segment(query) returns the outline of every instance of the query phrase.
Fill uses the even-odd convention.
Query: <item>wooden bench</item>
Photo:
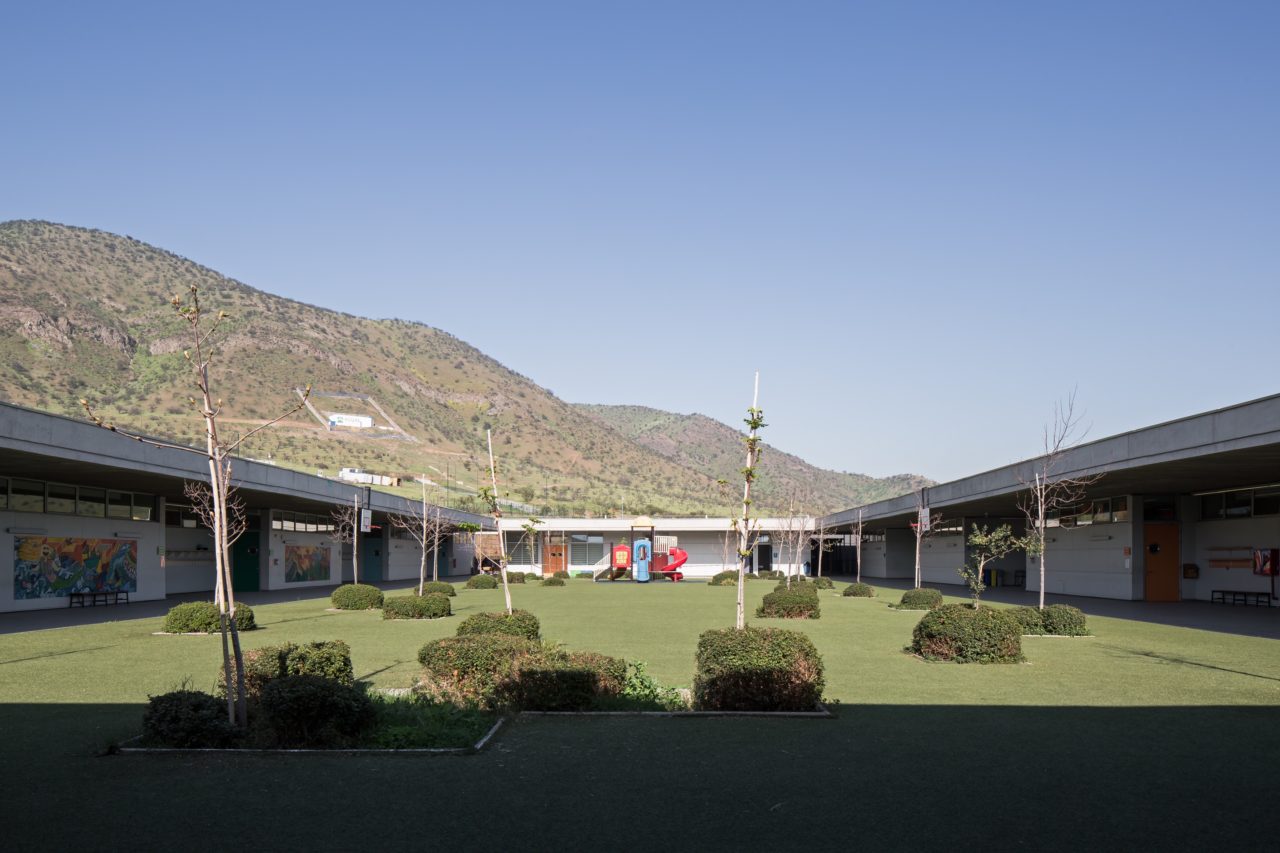
[[[1211,590],[1211,603],[1221,603],[1234,605],[1249,605],[1270,607],[1271,603],[1271,593],[1265,592],[1230,590]]]
[[[129,591],[93,591],[91,592],[73,592],[69,594],[69,607],[80,606],[112,605],[122,603],[129,604]]]

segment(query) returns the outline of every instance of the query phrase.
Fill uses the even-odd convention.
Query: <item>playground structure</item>
[[[657,536],[652,520],[642,515],[632,523],[630,540],[619,544],[609,544],[609,566],[595,575],[594,580],[616,581],[629,579],[639,583],[646,583],[655,578],[678,582],[684,580],[684,573],[678,570],[688,561],[688,553],[679,547],[675,536]]]

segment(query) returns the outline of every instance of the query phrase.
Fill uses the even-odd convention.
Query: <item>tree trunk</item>
[[[1045,496],[1044,491],[1048,485],[1037,478],[1037,487],[1036,491],[1038,506],[1038,534],[1040,545],[1039,558],[1040,562],[1039,573],[1039,609],[1043,610],[1045,605],[1046,570],[1045,565],[1047,553],[1047,541]]]
[[[354,500],[354,504],[355,511],[352,525],[353,571],[353,583],[359,584],[358,566],[359,560],[359,539],[361,523],[361,510],[358,492]]]

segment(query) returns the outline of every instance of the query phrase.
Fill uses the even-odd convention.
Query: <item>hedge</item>
[[[624,660],[590,652],[544,651],[541,655],[530,655],[512,668],[510,677],[498,690],[500,704],[513,709],[540,711],[579,711],[589,709],[599,698],[619,696],[626,685],[627,665]]]
[[[702,710],[755,711],[813,711],[821,698],[824,685],[822,660],[810,638],[801,632],[770,628],[711,629],[702,634],[698,643],[693,691],[695,708]]]
[[[383,619],[433,619],[451,615],[451,604],[448,596],[438,593],[430,593],[422,597],[414,596],[395,597],[386,599],[383,606]]]
[[[1045,633],[1041,612],[1037,607],[1019,606],[1008,610],[1009,614],[1021,625],[1022,634],[1029,635],[1041,634]]]
[[[570,578],[570,574],[567,570],[558,570],[552,574],[552,577],[563,579],[567,579]]]
[[[736,586],[739,574],[738,570],[728,570],[717,573],[711,577],[708,583],[711,586]]]
[[[901,600],[897,607],[901,609],[932,610],[942,605],[942,595],[939,590],[927,588],[906,590],[903,594]]]
[[[782,580],[786,578],[783,572],[779,570],[763,570],[754,574],[757,579],[763,579]]]
[[[1082,636],[1088,634],[1085,614],[1077,608],[1062,604],[1054,604],[1046,607],[1041,613],[1043,629],[1043,633],[1062,636]]]
[[[540,584],[541,586],[548,587],[561,587],[565,586],[565,580],[558,576],[552,576],[543,579]]]
[[[291,748],[322,748],[352,744],[374,721],[373,704],[360,688],[326,678],[310,675],[292,675],[271,681],[263,691],[259,705],[262,723],[280,746]]]
[[[331,595],[331,602],[334,608],[341,610],[361,610],[376,609],[382,606],[384,598],[383,592],[375,586],[355,583],[357,584],[345,584],[335,589]]]
[[[457,637],[485,634],[502,634],[524,638],[533,641],[540,640],[540,623],[536,616],[524,610],[515,610],[509,615],[504,612],[478,613],[468,617],[458,626],[456,633]]]
[[[420,649],[418,658],[424,669],[414,693],[430,699],[460,705],[478,705],[482,707],[494,707],[500,704],[499,688],[509,679],[514,669],[528,659],[542,654],[542,646],[533,640],[501,633],[487,633],[444,638],[427,643]]]
[[[816,588],[812,585],[799,585],[789,589],[782,587],[764,596],[762,603],[757,609],[756,614],[757,618],[792,618],[815,619],[820,618],[820,608]]]
[[[950,661],[961,663],[1014,663],[1022,660],[1021,640],[1022,626],[1008,610],[983,607],[976,609],[970,604],[951,604],[939,607],[926,614],[915,627],[911,649],[926,659]]]
[[[529,577],[534,573],[528,573],[508,570],[506,573],[507,580],[509,584],[525,584]]]
[[[452,584],[446,582],[432,581],[423,585],[422,595],[427,595],[435,593],[445,595],[451,597],[456,597],[456,590]]]
[[[287,643],[244,651],[246,695],[250,700],[256,700],[271,681],[291,675],[309,675],[325,678],[349,685],[354,684],[354,671],[350,656],[350,648],[343,640],[309,642],[305,644]],[[221,697],[226,695],[225,672],[220,666],[216,690]],[[233,660],[232,673],[234,678],[235,665]]]
[[[819,590],[834,590],[834,583],[830,577],[823,576],[813,578],[812,581]]]
[[[168,747],[183,748],[221,748],[231,745],[237,733],[229,721],[227,703],[207,693],[189,690],[179,690],[157,696],[151,696],[143,717],[142,727],[145,739]]]
[[[873,587],[868,584],[860,582],[856,582],[846,587],[842,594],[846,597],[866,597],[868,598],[875,597],[875,591]]]
[[[496,589],[499,585],[497,578],[490,575],[485,575],[481,574],[470,577],[464,586],[469,589]]]
[[[219,610],[215,603],[205,601],[181,603],[168,610],[161,630],[167,633],[220,633],[221,629]],[[246,604],[237,603],[235,618],[237,631],[253,630],[257,627],[253,610]]]

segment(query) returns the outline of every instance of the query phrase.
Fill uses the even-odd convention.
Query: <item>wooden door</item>
[[[1160,522],[1144,524],[1145,600],[1155,602],[1172,602],[1180,600],[1180,532],[1178,523]]]
[[[557,571],[566,570],[566,545],[561,537],[558,542],[555,537],[549,537],[544,544],[544,552],[542,566],[544,576],[549,576]]]

